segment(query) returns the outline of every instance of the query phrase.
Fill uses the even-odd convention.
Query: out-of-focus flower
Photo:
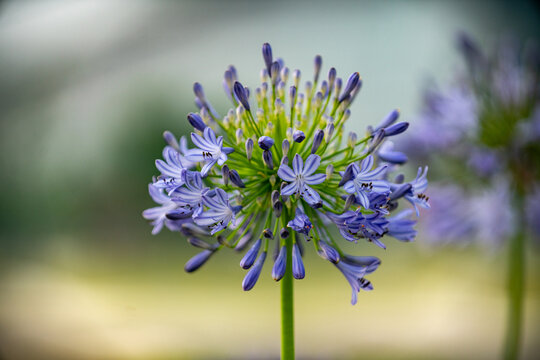
[[[517,226],[514,212],[523,210],[515,208],[515,197],[524,198],[526,203],[532,204],[534,190],[540,186],[540,88],[540,59],[538,53],[507,39],[500,42],[492,56],[485,54],[472,39],[462,34],[459,39],[459,46],[467,65],[466,73],[457,75],[455,84],[440,90],[428,90],[423,110],[413,125],[414,129],[396,143],[416,160],[433,159],[432,177],[446,184],[453,182],[452,186],[438,186],[431,199],[432,210],[427,214],[423,222],[426,238],[443,242],[454,242],[461,243],[473,240],[499,245],[512,236]],[[540,228],[540,216],[525,216],[531,230]],[[406,199],[417,203],[417,198],[405,195]]]

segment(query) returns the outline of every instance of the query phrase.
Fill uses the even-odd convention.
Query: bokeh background
[[[238,265],[241,256],[228,251],[219,255],[194,274],[184,274],[183,265],[195,252],[179,234],[165,231],[154,237],[141,215],[142,210],[153,205],[146,191],[163,144],[161,134],[166,128],[177,134],[189,132],[185,115],[195,109],[191,87],[195,81],[201,82],[214,105],[223,113],[227,106],[220,86],[224,69],[234,63],[244,84],[255,86],[262,63],[260,44],[268,41],[291,69],[298,68],[309,75],[314,55],[322,54],[324,71],[334,65],[342,77],[359,70],[365,85],[353,106],[349,129],[360,132],[398,106],[404,119],[414,123],[426,85],[433,82],[444,84],[461,63],[454,42],[457,31],[467,31],[489,49],[500,36],[509,32],[522,39],[539,37],[540,8],[532,2],[437,1],[396,2],[346,2],[104,1],[0,1],[0,236],[0,359],[202,359],[277,358],[279,354],[279,287],[265,270],[255,289],[245,294],[240,287],[244,272]],[[342,274],[308,250],[306,279],[295,282],[297,351],[299,358],[342,359],[493,359],[500,353],[506,312],[504,249],[433,247],[420,235],[414,244],[390,242],[386,252],[368,243],[358,245],[359,253],[380,256],[383,266],[370,277],[377,290],[360,294],[357,306],[350,306],[350,289]],[[534,358],[540,353],[540,253],[537,246],[528,248],[523,357]]]

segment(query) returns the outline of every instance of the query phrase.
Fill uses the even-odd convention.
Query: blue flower
[[[352,290],[351,300],[351,304],[354,305],[357,303],[357,296],[361,289],[362,290],[369,291],[373,289],[373,287],[370,281],[364,278],[368,273],[368,266],[360,265],[354,263],[350,263],[343,259],[341,261],[334,265],[340,270],[347,280],[351,286]]]
[[[170,199],[163,191],[163,189],[157,187],[153,184],[149,184],[148,188],[150,195],[155,202],[161,205],[161,206],[150,208],[143,211],[143,217],[148,220],[152,220],[151,224],[153,225],[152,234],[154,235],[160,232],[163,226],[166,225],[170,230],[175,231],[179,230],[177,222],[174,221],[167,218],[167,215],[177,208],[177,204]]]
[[[374,162],[373,156],[369,154],[361,163],[361,167],[355,164],[351,167],[353,178],[344,184],[344,189],[349,193],[355,193],[357,197],[357,201],[366,209],[369,209],[370,205],[368,194],[372,192],[377,193],[387,193],[390,191],[390,187],[387,181],[378,179],[383,175],[387,167],[386,165],[380,166],[372,170]]]
[[[322,241],[319,243],[325,247],[318,253],[324,258],[332,262],[342,273],[350,284],[352,289],[351,304],[354,305],[357,303],[357,294],[362,290],[368,291],[374,289],[370,281],[364,278],[365,276],[375,271],[380,264],[380,260],[378,258],[369,256],[365,257],[361,256],[355,256],[345,255],[336,259],[337,253],[335,249]],[[329,257],[328,254],[336,254]]]
[[[401,241],[408,242],[413,241],[416,236],[417,232],[414,228],[416,221],[409,218],[412,212],[410,209],[403,211],[396,215],[392,217],[388,218],[387,235],[395,238]]]
[[[427,175],[428,169],[427,165],[422,172],[421,166],[418,170],[415,180],[411,181],[410,183],[412,186],[410,190],[405,194],[404,198],[410,202],[414,206],[417,216],[419,216],[419,211],[418,206],[425,208],[431,208],[428,202],[429,198],[423,193],[427,190],[428,184]]]
[[[386,249],[386,246],[378,239],[384,235],[388,223],[383,214],[379,212],[365,215],[359,211],[347,211],[342,214],[338,214],[328,213],[327,215],[336,225],[342,236],[349,241],[356,242],[360,239],[365,239],[370,242],[374,243],[381,248]]]
[[[206,197],[209,197],[215,194],[215,192],[204,186],[200,173],[196,172],[188,172],[186,175],[186,179],[185,186],[178,189],[173,193],[172,200],[177,204],[179,208],[177,211],[184,214],[191,214],[195,218],[199,216],[203,209],[203,202]]]
[[[229,223],[235,222],[235,214],[233,209],[229,204],[228,194],[223,190],[219,188],[215,188],[216,192],[214,198],[207,197],[203,197],[203,204],[209,208],[193,219],[196,224],[202,226],[207,226],[211,231],[211,235],[228,227]]]
[[[223,136],[216,137],[215,133],[209,126],[204,129],[203,137],[195,133],[190,134],[193,142],[198,149],[189,150],[186,156],[187,159],[194,162],[201,162],[206,161],[206,163],[201,170],[201,174],[204,178],[216,163],[221,166],[228,160],[227,154],[234,152],[232,148],[223,147]]]
[[[309,217],[298,207],[296,210],[295,218],[292,220],[288,222],[287,226],[298,232],[308,236],[310,231],[313,227],[312,223],[310,221]]]
[[[165,161],[159,159],[155,161],[156,167],[162,173],[154,184],[155,187],[165,189],[170,194],[180,187],[184,185],[185,181],[185,175],[187,171],[182,162],[182,157],[176,150],[169,146],[166,146],[163,151],[163,157]]]
[[[325,181],[326,175],[322,173],[314,174],[321,162],[321,158],[317,155],[312,154],[307,157],[306,162],[304,167],[303,161],[299,154],[296,154],[293,159],[293,170],[288,165],[284,164],[281,165],[278,171],[278,176],[289,184],[281,190],[281,195],[285,195],[289,196],[293,194],[299,194],[309,205],[315,205],[321,202],[320,195],[308,185],[317,185],[322,183]]]

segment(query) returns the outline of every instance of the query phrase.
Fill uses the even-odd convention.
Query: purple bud
[[[375,131],[384,128],[386,128],[394,123],[399,117],[400,113],[398,109],[395,109],[390,112],[381,122],[375,129]]]
[[[367,149],[367,153],[372,153],[381,143],[386,136],[386,132],[385,129],[380,129],[382,130],[377,131],[371,140],[369,144]]]
[[[354,148],[356,146],[357,138],[357,134],[355,132],[351,131],[348,135],[348,146]]]
[[[228,185],[230,173],[228,165],[224,164],[221,170],[222,172],[222,176],[224,184],[224,185]]]
[[[253,264],[259,252],[262,243],[262,239],[258,239],[252,246],[245,255],[240,262],[240,266],[244,269],[249,269]]]
[[[286,269],[286,265],[287,251],[286,246],[282,246],[279,252],[279,254],[276,260],[275,261],[272,272],[272,276],[275,281],[278,281],[282,279],[285,273]]]
[[[321,84],[321,88],[320,92],[322,93],[324,99],[328,94],[328,89],[329,91],[328,82],[325,80],[323,80]]]
[[[409,126],[409,122],[401,122],[386,128],[385,131],[385,136],[387,137],[397,135],[406,131]]]
[[[236,81],[233,87],[233,91],[237,99],[242,105],[245,109],[249,111],[250,107],[248,99],[248,95],[246,90],[240,82]]]
[[[263,152],[263,160],[267,167],[271,170],[273,170],[274,165],[273,164],[273,159],[271,151],[265,150]]]
[[[270,75],[271,72],[271,68],[273,60],[272,55],[272,50],[270,44],[266,43],[264,43],[262,49],[262,53],[263,57],[267,70]]]
[[[207,126],[199,115],[195,113],[189,113],[187,117],[188,120],[191,125],[196,129],[200,131],[204,131],[204,130]]]
[[[287,156],[283,156],[281,160],[280,165],[288,165],[289,161],[288,157]]]
[[[352,179],[353,175],[353,173],[354,163],[350,163],[352,164],[349,164],[344,172],[341,180],[338,185],[338,186],[342,186],[350,180]]]
[[[282,67],[280,74],[281,79],[285,86],[286,81],[288,80],[289,72],[289,68],[287,67]]]
[[[292,265],[293,277],[296,279],[303,279],[305,276],[305,271],[300,251],[296,243],[293,244],[292,257]]]
[[[340,260],[340,256],[338,252],[332,247],[322,240],[319,241],[320,249],[318,252],[319,255],[325,259],[335,264],[337,264]]]
[[[282,192],[284,187],[288,185],[286,184],[288,183],[282,182],[280,188],[280,195],[281,193]],[[289,197],[286,195],[281,195],[282,201],[286,202],[287,201]]]
[[[242,286],[244,291],[248,291],[252,289],[256,283],[259,277],[266,258],[267,253],[266,252],[262,252],[258,258],[255,264],[249,271],[246,275],[242,283]]]
[[[183,235],[188,236],[198,235],[207,236],[211,234],[200,227],[192,223],[185,223],[181,225],[181,231]]]
[[[236,68],[232,65],[230,65],[228,69],[231,73],[232,74],[232,78],[233,80],[237,80],[238,77],[237,74]]]
[[[336,69],[332,67],[329,71],[328,76],[328,81],[329,89],[333,89],[332,88],[336,79],[336,75],[337,75]]]
[[[401,173],[401,174],[396,175],[394,179],[394,183],[398,184],[402,184],[403,183],[405,178],[404,174]]]
[[[344,211],[347,211],[354,202],[355,200],[355,194],[350,194],[346,199],[344,209]]]
[[[272,63],[270,73],[271,79],[274,86],[279,82],[280,76],[279,77],[281,67],[278,61],[276,61]]]
[[[190,237],[189,236],[188,241],[192,246],[197,247],[202,249],[211,250],[215,249],[215,246],[199,238],[195,237]]]
[[[325,129],[326,137],[326,143],[329,143],[331,139],[335,129],[334,123],[332,122],[328,124],[327,125]]]
[[[360,76],[358,72],[354,72],[349,78],[346,86],[344,90],[339,99],[339,103],[343,101],[350,96],[351,92],[356,88],[360,80]]]
[[[406,183],[401,185],[394,190],[393,190],[389,196],[390,200],[396,200],[406,195],[411,190],[412,186],[410,183]]]
[[[246,234],[239,239],[235,248],[236,251],[242,251],[249,242],[251,241],[253,232],[250,229]]]
[[[396,151],[379,151],[378,155],[381,160],[389,163],[396,164],[402,164],[407,163],[408,159],[407,155],[402,152]]]
[[[233,86],[233,82],[234,80],[232,72],[230,70],[226,70],[224,74],[224,81],[227,86],[229,93]]]
[[[303,131],[299,130],[295,130],[293,133],[293,140],[298,143],[300,143],[305,139],[305,135]]]
[[[286,228],[282,228],[280,231],[280,236],[282,239],[286,239],[288,238],[290,234],[288,230]]]
[[[313,143],[312,145],[311,154],[315,154],[315,153],[318,149],[324,138],[324,131],[320,129],[318,129],[315,134],[314,137]]]
[[[289,100],[292,105],[296,97],[296,93],[297,89],[295,86],[291,86],[289,89]]]
[[[273,190],[271,194],[271,199],[272,203],[274,203],[279,200],[279,195],[280,195],[278,190]]]
[[[193,90],[196,97],[200,99],[200,100],[204,102],[205,98],[205,96],[202,85],[200,83],[196,82],[195,82],[193,86]]]
[[[335,95],[337,99],[339,95],[342,87],[342,79],[340,78],[336,78],[335,85]]]
[[[317,55],[314,60],[314,83],[317,83],[319,78],[320,71],[322,64],[322,57],[319,55]]]
[[[271,230],[267,228],[263,230],[263,236],[268,239],[272,239],[274,238],[272,230]]]
[[[245,188],[245,185],[241,179],[237,171],[235,170],[230,170],[229,173],[229,177],[231,182],[235,185],[241,188]]]
[[[282,211],[283,207],[283,203],[281,201],[277,201],[273,203],[273,208],[275,216],[278,218],[281,216]]]
[[[190,273],[197,270],[198,269],[207,261],[214,252],[213,250],[205,250],[194,256],[185,264],[184,269],[186,272]]]
[[[246,141],[245,145],[246,151],[246,156],[249,161],[250,161],[252,157],[253,147],[253,140],[250,138],[249,137]]]
[[[274,142],[274,141],[271,137],[265,136],[261,136],[258,140],[258,144],[260,148],[264,150],[268,150],[273,146]]]
[[[168,145],[175,149],[175,150],[180,151],[179,145],[175,137],[171,132],[167,131],[166,130],[163,134],[164,139]]]
[[[284,156],[287,155],[290,148],[290,144],[288,140],[286,139],[284,139],[282,143],[282,151]]]

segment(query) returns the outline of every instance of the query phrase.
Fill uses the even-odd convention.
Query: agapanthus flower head
[[[472,240],[488,243],[490,248],[496,248],[513,234],[518,227],[539,228],[540,216],[520,216],[527,219],[528,224],[517,225],[512,212],[520,212],[534,200],[533,191],[540,186],[540,87],[537,82],[540,77],[540,57],[532,48],[509,38],[501,38],[492,54],[485,53],[474,40],[465,34],[460,34],[458,41],[459,49],[465,61],[465,68],[455,76],[455,81],[449,86],[438,89],[428,89],[423,110],[414,123],[414,130],[395,143],[407,151],[408,155],[416,160],[434,159],[433,176],[439,183],[433,198],[434,208],[422,223],[430,241],[461,243]],[[420,169],[412,188],[404,194],[405,199],[414,204],[415,208],[426,207],[425,201],[423,173]],[[392,161],[399,158],[381,147],[379,151],[381,158]],[[523,199],[524,205],[515,206],[518,197]]]
[[[186,264],[185,271],[194,272],[215,254],[226,247],[241,251],[248,248],[239,265],[248,271],[242,284],[243,290],[251,290],[259,279],[268,254],[270,243],[274,242],[274,262],[271,273],[274,280],[279,282],[289,271],[295,279],[304,279],[306,271],[302,257],[306,241],[312,243],[319,254],[342,271],[352,288],[354,304],[359,290],[372,290],[372,285],[365,277],[376,269],[381,262],[378,258],[347,255],[339,247],[339,236],[354,243],[361,239],[386,249],[381,240],[386,234],[402,241],[411,241],[416,234],[408,214],[389,217],[400,199],[406,199],[414,205],[427,206],[425,170],[410,182],[391,183],[388,174],[407,161],[407,156],[394,147],[386,138],[397,136],[407,130],[408,122],[397,122],[399,111],[394,110],[374,128],[369,127],[363,137],[345,131],[345,124],[352,116],[349,108],[363,84],[358,72],[352,73],[344,83],[334,67],[324,77],[322,57],[315,57],[313,78],[301,85],[301,73],[298,69],[291,72],[282,59],[274,60],[271,46],[265,42],[262,51],[264,68],[261,72],[262,84],[253,89],[240,82],[235,68],[231,66],[224,72],[223,87],[234,108],[224,112],[223,118],[214,109],[199,83],[194,84],[195,102],[200,111],[188,114],[187,119],[193,130],[190,137],[194,147],[188,149],[184,137],[178,142],[170,131],[164,134],[167,145],[156,165],[161,174],[150,186],[150,195],[161,206],[144,211],[144,217],[153,221],[155,234],[165,225],[186,235],[190,244],[202,250]],[[328,224],[335,224],[334,230],[330,232]]]

